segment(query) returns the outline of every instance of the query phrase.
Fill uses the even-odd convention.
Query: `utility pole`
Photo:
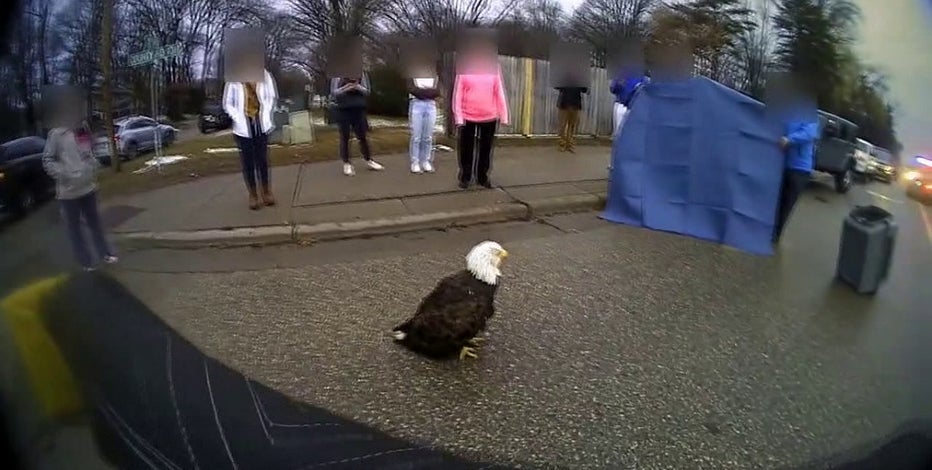
[[[115,173],[121,171],[121,162],[116,150],[114,135],[112,107],[112,31],[114,8],[114,0],[103,0],[102,4],[103,10],[101,30],[100,51],[101,66],[103,78],[102,89],[104,126],[107,133],[111,165]]]

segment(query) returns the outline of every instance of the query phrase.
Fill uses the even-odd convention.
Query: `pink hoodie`
[[[454,87],[452,103],[452,109],[456,125],[462,125],[464,121],[483,122],[498,120],[504,125],[508,125],[509,119],[502,78],[500,71],[492,73],[467,73],[457,74]]]

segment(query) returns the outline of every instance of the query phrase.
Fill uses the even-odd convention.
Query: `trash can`
[[[850,212],[843,224],[836,270],[836,277],[853,287],[859,294],[874,294],[888,275],[898,228],[894,221],[891,213],[878,206],[858,206]]]

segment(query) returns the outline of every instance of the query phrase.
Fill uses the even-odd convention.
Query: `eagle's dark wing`
[[[402,343],[415,351],[434,357],[443,357],[457,353],[467,342],[485,328],[486,321],[492,314],[494,287],[481,282],[465,270],[441,280],[435,288],[421,303],[413,318],[394,329],[406,333]]]

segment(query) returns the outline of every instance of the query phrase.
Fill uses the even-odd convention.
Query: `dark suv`
[[[815,170],[832,175],[836,192],[845,194],[850,188],[854,179],[854,171],[856,163],[854,155],[858,126],[851,122],[840,117],[820,110],[819,112],[821,137],[817,143],[815,151]]]
[[[42,158],[46,141],[40,137],[25,137],[0,144],[0,211],[12,213],[16,215],[24,215],[35,207],[37,203],[50,197],[54,192],[54,181],[46,174],[42,165]]]
[[[204,106],[199,116],[198,125],[201,133],[206,134],[210,132],[223,130],[232,127],[232,120],[225,112],[219,104],[209,104]]]

